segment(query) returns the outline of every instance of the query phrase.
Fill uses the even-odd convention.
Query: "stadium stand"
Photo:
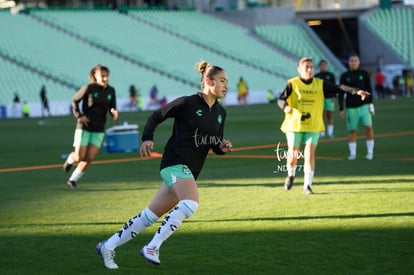
[[[365,18],[365,22],[370,26],[372,31],[378,35],[382,39],[384,43],[388,45],[405,61],[411,66],[414,67],[414,35],[413,16],[414,18],[413,8],[409,7],[394,7],[391,9],[379,9],[374,12]]]
[[[68,101],[76,90],[88,81],[87,75],[91,67],[97,63],[103,63],[111,69],[111,83],[116,89],[119,97],[127,99],[129,85],[134,84],[143,96],[147,96],[152,86],[157,85],[160,96],[174,97],[179,95],[193,93],[198,90],[199,77],[193,67],[201,58],[225,68],[229,77],[229,92],[236,92],[236,84],[239,77],[243,76],[247,81],[251,91],[266,91],[270,89],[277,91],[283,89],[287,79],[297,74],[296,63],[298,58],[304,56],[312,56],[316,62],[321,58],[330,59],[319,45],[315,45],[310,33],[302,25],[295,23],[256,24],[252,27],[239,25],[209,14],[197,11],[131,10],[119,11],[111,10],[74,9],[33,9],[13,15],[6,11],[0,11],[0,24],[2,28],[2,41],[0,45],[1,74],[0,91],[2,98],[0,104],[11,104],[14,91],[18,92],[22,99],[38,101],[38,92],[42,84],[46,85],[50,101]],[[374,11],[366,20],[376,32],[412,65],[414,64],[413,19],[412,9],[406,8]]]
[[[209,49],[219,51],[225,56],[239,60],[246,66],[260,69],[264,71],[269,71],[282,78],[290,77],[296,74],[295,66],[297,60],[282,54],[257,40],[249,33],[248,29],[220,20],[210,15],[194,11],[174,11],[168,12],[149,10],[144,11],[130,11],[129,13],[147,23],[152,24],[181,36],[196,44],[200,44]]]
[[[66,86],[50,80],[45,77],[27,70],[23,69],[17,64],[6,59],[3,59],[0,63],[0,72],[1,99],[2,103],[11,102],[13,101],[14,92],[17,92],[20,96],[21,101],[25,100],[29,102],[36,102],[40,101],[39,93],[42,85],[45,84],[48,91],[54,91],[56,92],[48,93],[49,101],[59,101],[63,98],[67,99],[67,96],[71,96],[75,91]]]
[[[241,75],[248,76],[249,85],[258,90],[266,90],[270,87],[280,88],[283,79],[270,72],[266,72],[262,70],[244,65],[235,60],[217,52],[211,51],[199,45],[194,44],[152,25],[138,21],[124,14],[111,11],[67,11],[37,11],[32,14],[64,29],[76,33],[88,41],[97,41],[106,48],[111,49],[120,54],[124,54],[133,60],[142,62],[151,67],[155,67],[163,71],[167,74],[186,79],[198,86],[199,78],[192,68],[201,59],[205,59],[212,63],[223,66],[231,77],[229,87],[236,87],[236,79]],[[171,12],[163,11],[164,16],[168,16]],[[93,25],[95,28],[85,28],[85,25]],[[187,22],[185,26],[189,27]],[[174,93],[183,93],[177,91]]]
[[[118,94],[127,96],[128,86],[135,83],[142,93],[150,90],[153,84],[157,84],[160,92],[177,91],[184,93],[195,90],[193,86],[184,84],[170,79],[145,68],[140,67],[73,37],[67,33],[62,32],[40,23],[25,15],[21,14],[14,16],[9,13],[0,12],[0,25],[9,27],[2,29],[2,34],[8,37],[0,46],[0,52],[7,56],[17,63],[21,63],[36,69],[49,75],[72,84],[72,91],[69,95],[61,90],[50,89],[50,98],[57,100],[69,100],[72,96],[77,87],[84,85],[88,80],[88,73],[91,67],[98,63],[103,63],[111,69],[111,84],[117,88]],[[19,84],[4,78],[5,82],[0,84],[2,92],[8,90],[5,85],[14,86]],[[27,68],[20,66],[22,75]]]
[[[293,55],[298,59],[302,57],[307,56],[312,57],[315,63],[319,62],[319,60],[323,59],[327,60],[327,58],[316,45],[309,37],[307,33],[303,30],[301,26],[294,24],[287,25],[275,25],[255,26],[255,32],[264,39],[287,52]],[[339,75],[341,73],[336,70],[334,66],[331,66],[330,69],[335,75]]]

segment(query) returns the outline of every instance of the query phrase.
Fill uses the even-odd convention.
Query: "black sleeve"
[[[116,92],[114,88],[112,91],[112,96],[109,104],[108,111],[111,115],[112,117],[112,113],[110,111],[112,108],[116,110]]]
[[[345,93],[355,94],[357,93],[359,89],[357,88],[352,87],[340,84],[341,85],[336,85],[332,83],[325,81],[324,80],[323,87],[324,91],[324,95],[331,95]]]
[[[324,92],[325,96],[337,94],[339,94],[338,99],[339,109],[341,112],[344,108],[344,93],[348,93],[353,95],[357,94],[357,93],[360,89],[341,84],[337,85],[324,81]],[[341,82],[340,83],[344,82],[343,81],[342,76],[341,78]]]
[[[333,83],[332,83],[328,81],[323,81],[323,92],[325,97],[334,97],[342,92],[338,87],[338,86]]]
[[[344,102],[345,96],[344,98],[344,93],[339,93],[338,98],[339,111],[343,111],[344,109]],[[340,78],[340,82],[339,82],[340,84],[344,83],[345,76],[343,73]]]
[[[291,83],[288,83],[283,91],[280,95],[277,102],[279,107],[283,110],[288,105],[287,102],[287,98],[291,95],[292,91],[292,87]]]
[[[334,74],[332,72],[331,74],[331,82],[336,84],[336,79]]]
[[[186,97],[181,97],[174,100],[162,107],[152,113],[149,117],[145,125],[142,137],[142,141],[153,140],[155,130],[157,126],[168,118],[179,116],[180,112],[181,106],[185,103]]]

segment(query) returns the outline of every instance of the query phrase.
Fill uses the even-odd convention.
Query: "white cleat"
[[[356,159],[356,155],[350,155],[348,158],[348,160],[355,160]]]
[[[116,264],[114,260],[115,256],[115,250],[107,250],[104,245],[105,242],[101,242],[96,245],[96,250],[98,253],[102,258],[104,262],[105,267],[109,269],[117,269],[119,268],[117,264]]]
[[[156,265],[160,265],[159,255],[159,251],[157,248],[153,247],[144,246],[140,252],[140,255],[144,257],[147,261]]]
[[[373,154],[372,153],[368,153],[365,158],[368,160],[373,160]]]

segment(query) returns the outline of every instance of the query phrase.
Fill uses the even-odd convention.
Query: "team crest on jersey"
[[[196,112],[197,117],[198,116],[202,116],[202,110],[200,109],[199,108]]]
[[[222,122],[222,115],[219,115],[217,119],[218,123],[221,124]]]
[[[182,173],[186,175],[190,175],[191,174],[191,170],[185,165],[183,165],[182,169]]]
[[[93,95],[94,98],[98,98],[99,95],[98,92],[95,92]]]
[[[107,99],[110,100],[111,100],[112,97],[111,94],[108,94]]]

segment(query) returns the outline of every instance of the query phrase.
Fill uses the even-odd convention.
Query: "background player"
[[[84,174],[97,154],[103,142],[105,126],[108,112],[113,116],[114,120],[118,120],[118,113],[116,109],[116,98],[115,89],[109,85],[109,69],[105,66],[98,64],[91,70],[90,79],[90,84],[81,88],[75,95],[72,100],[72,110],[74,115],[77,119],[77,124],[74,139],[74,144],[75,150],[68,157],[63,167],[65,172],[69,172],[71,167],[75,164],[79,164],[66,183],[69,188],[77,188],[77,182]],[[82,109],[78,106],[82,100]]]
[[[346,119],[347,128],[349,132],[349,140],[348,144],[349,150],[349,160],[355,160],[357,156],[357,150],[356,133],[360,122],[364,126],[366,135],[366,144],[367,150],[366,159],[371,160],[373,159],[374,151],[374,134],[373,130],[372,117],[375,113],[372,95],[370,95],[364,100],[355,95],[346,95],[345,100],[345,110],[344,107],[344,94],[339,95],[339,102],[340,116]],[[360,60],[357,54],[353,54],[348,59],[349,70],[341,75],[340,82],[342,84],[352,86],[369,92],[370,94],[372,92],[370,76],[367,71],[360,69]]]
[[[324,106],[323,117],[325,122],[326,120],[327,127],[326,131],[329,138],[334,138],[334,124],[333,113],[335,110],[336,94],[326,94],[324,101]],[[334,74],[328,71],[328,65],[326,60],[321,60],[318,65],[319,69],[319,73],[315,74],[315,77],[334,84],[336,83],[335,76]],[[325,137],[325,132],[321,132],[321,137]]]
[[[304,159],[304,194],[314,194],[311,187],[314,175],[315,167],[315,154],[320,134],[325,129],[322,116],[324,100],[324,94],[348,93],[356,94],[363,99],[367,96],[367,92],[343,85],[337,86],[329,82],[313,77],[314,68],[312,59],[306,57],[299,60],[298,67],[299,76],[289,79],[286,86],[278,100],[278,104],[285,114],[285,118],[282,124],[281,129],[286,135],[288,147],[287,162],[287,169],[288,175],[285,181],[285,189],[290,190],[293,184],[295,175],[298,156],[302,156],[300,149],[301,143],[305,144],[303,155]]]

